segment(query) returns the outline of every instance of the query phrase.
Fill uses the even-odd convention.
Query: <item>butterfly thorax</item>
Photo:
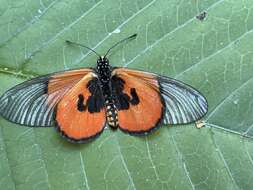
[[[100,82],[103,84],[105,84],[109,82],[111,77],[112,68],[109,64],[109,60],[105,57],[101,56],[103,57],[101,57],[97,60],[97,64],[96,71],[99,77]]]
[[[111,78],[112,68],[109,64],[109,60],[105,57],[101,56],[97,61],[96,74],[97,72],[100,83],[101,88],[105,99],[106,115],[108,124],[113,128],[117,128],[118,126],[118,114],[117,109],[115,105],[112,91],[111,82]]]

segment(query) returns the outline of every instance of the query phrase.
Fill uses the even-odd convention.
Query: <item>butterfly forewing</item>
[[[203,95],[193,88],[192,87],[181,82],[170,78],[161,76],[151,73],[123,68],[118,68],[113,71],[114,75],[123,76],[128,75],[125,78],[126,83],[125,87],[126,89],[129,84],[133,89],[138,81],[139,90],[145,92],[142,98],[143,103],[151,110],[150,113],[141,112],[144,115],[139,117],[146,120],[151,117],[159,111],[159,109],[152,109],[158,105],[164,107],[164,112],[162,116],[162,120],[164,124],[184,124],[192,122],[198,120],[206,114],[207,110],[207,102]],[[150,97],[153,91],[160,96],[156,96],[157,100],[161,100],[161,103],[158,103],[151,98]],[[149,91],[144,91],[147,89],[153,89]],[[134,106],[129,109],[136,109]],[[135,85],[134,83],[130,81],[135,81]],[[120,116],[119,118],[119,124],[120,122]]]
[[[159,85],[156,79],[151,77],[149,80],[150,83],[146,83],[141,77],[137,77],[133,76],[129,73],[123,69],[115,69],[113,73],[112,84],[114,84],[114,88],[118,88],[114,91],[116,91],[118,115],[119,128],[124,131],[134,135],[138,135],[145,134],[151,131],[159,126],[163,117],[164,107],[163,101],[159,92]],[[123,89],[118,90],[119,86]],[[116,83],[122,83],[120,85]]]
[[[54,119],[54,114],[55,108],[57,104],[68,90],[70,89],[88,73],[92,71],[91,69],[82,69],[78,70],[72,70],[63,72],[55,73],[48,75],[32,79],[28,81],[22,83],[12,88],[2,95],[0,99],[0,112],[2,116],[11,121],[20,124],[31,126],[51,126]]]
[[[106,119],[105,115],[104,100],[97,76],[93,73],[89,73],[81,80],[70,90],[62,97],[61,101],[57,104],[56,117],[57,127],[63,136],[67,137],[67,139],[73,142],[81,143],[91,139],[98,136],[103,130],[105,125]]]

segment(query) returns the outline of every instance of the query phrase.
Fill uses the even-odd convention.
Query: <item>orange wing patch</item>
[[[127,109],[119,109],[118,114],[119,128],[128,133],[133,134],[144,134],[151,131],[157,127],[158,127],[163,116],[164,105],[159,92],[158,82],[157,82],[156,78],[151,75],[148,75],[145,73],[140,72],[140,76],[128,74],[128,69],[122,69],[115,69],[113,73],[115,75],[124,81],[124,86],[123,93],[130,97],[129,108]]]
[[[56,118],[57,126],[62,135],[67,137],[70,141],[79,142],[87,141],[88,140],[99,135],[103,130],[106,122],[105,115],[105,109],[102,107],[97,111],[92,112],[88,107],[88,98],[92,95],[90,91],[87,87],[88,83],[94,78],[94,73],[88,73],[85,77],[76,84],[62,99],[59,103],[57,107]]]
[[[47,100],[48,109],[50,109],[54,108],[57,104],[67,92],[83,78],[87,73],[92,72],[94,72],[90,69],[79,69],[77,70],[71,70],[57,73],[51,76],[50,77],[48,81],[47,90],[48,97]]]

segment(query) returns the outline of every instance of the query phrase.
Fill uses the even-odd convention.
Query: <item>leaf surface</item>
[[[116,0],[76,0],[72,1],[62,0],[22,0],[16,1],[0,0],[0,66],[1,94],[9,88],[31,77],[71,68],[95,66],[97,57],[85,49],[68,46],[64,40],[72,40],[89,46],[102,54],[116,42],[133,33],[138,33],[137,39],[116,48],[110,56],[110,63],[114,66],[125,66],[157,73],[179,79],[199,89],[207,98],[210,110],[204,119],[207,127],[197,130],[193,124],[181,126],[165,126],[153,134],[143,138],[132,137],[119,131],[106,130],[96,141],[82,145],[73,145],[62,139],[53,128],[29,128],[13,124],[0,117],[0,189],[99,189],[191,189],[195,190],[220,189],[226,190],[251,189],[253,185],[253,83],[253,23],[252,0],[207,0],[203,1],[173,0],[140,0],[136,1]],[[195,17],[204,11],[208,12],[206,17],[202,22]]]

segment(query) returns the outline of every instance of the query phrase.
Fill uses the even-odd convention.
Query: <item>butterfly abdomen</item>
[[[118,112],[114,103],[110,100],[106,100],[105,105],[106,103],[105,107],[106,105],[106,112],[107,122],[112,128],[116,129],[118,126]]]
[[[111,87],[111,83],[109,81],[107,82],[100,81],[100,83],[104,98],[105,98],[105,105],[104,105],[106,109],[106,116],[107,122],[109,125],[111,127],[115,129],[118,127],[118,112],[116,107],[114,101],[112,94]]]

